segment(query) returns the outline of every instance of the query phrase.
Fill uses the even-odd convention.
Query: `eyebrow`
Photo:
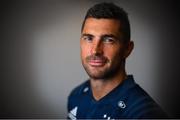
[[[84,35],[83,33],[81,37],[87,36],[91,37],[95,37],[91,34],[88,34],[84,33]]]
[[[116,39],[120,39],[118,37],[112,34],[105,34],[100,37],[111,37]],[[83,33],[81,37],[85,36],[94,37],[94,35],[85,33],[84,34]]]
[[[112,34],[105,34],[101,36],[104,37],[111,37],[116,39],[120,39],[118,37]]]

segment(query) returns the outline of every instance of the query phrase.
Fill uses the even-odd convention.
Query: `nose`
[[[103,47],[102,43],[100,39],[95,39],[93,42],[93,44],[91,50],[91,54],[95,55],[99,55],[103,54]]]

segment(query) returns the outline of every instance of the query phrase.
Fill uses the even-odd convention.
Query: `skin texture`
[[[83,66],[90,77],[90,80],[93,96],[95,100],[99,100],[109,93],[111,91],[121,83],[126,77],[127,76],[125,70],[125,59],[128,57],[132,50],[134,45],[132,41],[130,41],[126,43],[122,42],[122,33],[119,31],[121,27],[121,23],[117,20],[113,19],[104,19],[88,18],[85,22],[84,28],[82,30],[80,43],[81,49],[81,58]]]

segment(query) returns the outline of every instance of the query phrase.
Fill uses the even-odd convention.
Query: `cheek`
[[[120,59],[122,59],[123,55],[124,54],[122,49],[121,48],[117,48],[109,49],[111,48],[106,48],[106,53],[105,51],[104,56],[106,56],[111,62],[118,61]]]
[[[112,58],[116,55],[118,50],[112,47],[105,47],[104,50],[104,56],[109,57],[107,58]]]
[[[81,44],[81,57],[82,59],[85,58],[90,55],[90,47],[83,44]]]

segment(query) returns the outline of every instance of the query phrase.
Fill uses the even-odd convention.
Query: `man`
[[[133,49],[134,43],[130,39],[130,27],[128,17],[126,12],[121,8],[112,3],[101,3],[96,5],[89,9],[86,15],[82,26],[80,43],[81,49],[81,58],[83,66],[90,78],[90,79],[74,89],[71,93],[68,99],[68,118],[73,119],[108,119],[131,118],[166,118],[166,115],[150,96],[139,86],[135,82],[132,75],[127,75],[125,69],[125,59],[129,56]]]

